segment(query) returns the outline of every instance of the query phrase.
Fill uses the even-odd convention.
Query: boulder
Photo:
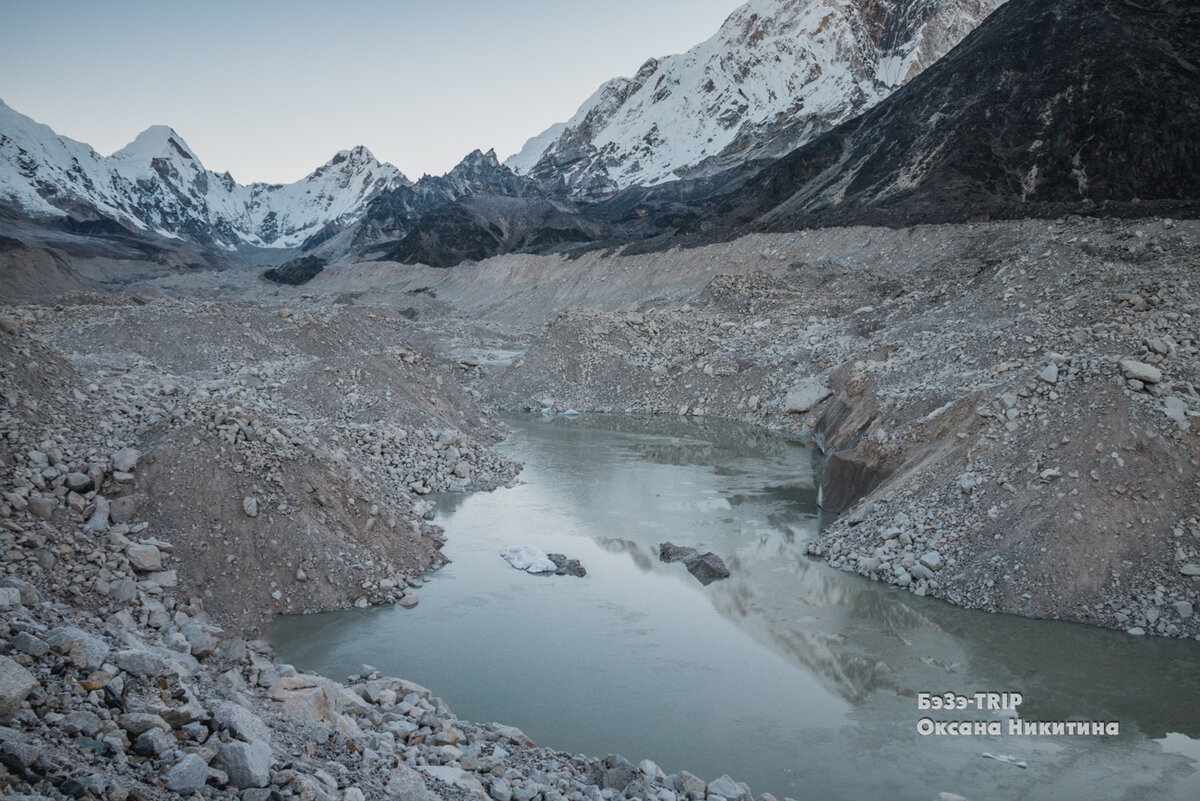
[[[235,736],[246,741],[271,743],[271,733],[269,728],[260,717],[244,707],[230,702],[221,702],[212,710],[212,722],[217,730],[227,729]]]
[[[161,553],[157,547],[151,544],[132,542],[127,545],[125,550],[132,567],[139,572],[159,571],[162,567]]]
[[[385,797],[397,801],[440,801],[439,797],[428,790],[424,780],[418,772],[403,763],[398,763],[392,771],[385,789]]]
[[[13,714],[19,710],[22,702],[39,684],[35,676],[18,663],[6,656],[0,656],[0,716],[5,716]]]
[[[710,580],[730,577],[730,572],[721,558],[713,552],[707,552],[684,560],[684,564],[692,575],[702,580]]]
[[[1157,384],[1162,381],[1163,375],[1159,369],[1151,365],[1132,359],[1123,359],[1119,361],[1119,366],[1126,379],[1141,381],[1145,384]]]
[[[791,387],[787,393],[785,400],[785,410],[790,413],[804,413],[810,411],[823,400],[831,395],[832,391],[822,378],[810,377],[800,381]]]
[[[112,455],[111,460],[114,471],[128,473],[132,473],[136,467],[141,457],[141,453],[137,449],[131,448],[123,448]]]
[[[252,743],[233,741],[222,746],[214,761],[215,766],[224,771],[228,776],[230,783],[239,788],[257,788],[266,787],[270,780],[272,757],[271,747],[260,741]]]
[[[174,765],[163,777],[167,788],[175,793],[188,794],[196,792],[204,788],[208,775],[208,766],[202,757],[197,754],[187,754]]]

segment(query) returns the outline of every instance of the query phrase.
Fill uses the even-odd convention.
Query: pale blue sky
[[[413,178],[447,171],[472,149],[493,147],[503,159],[551,124],[566,119],[605,79],[634,73],[646,58],[684,51],[712,35],[740,0],[607,0],[603,2],[515,0],[511,2],[375,0],[298,0],[112,1],[0,0],[0,98],[18,111],[108,155],[154,123],[172,125],[211,170],[229,170],[238,181],[296,181],[341,149],[363,144]]]

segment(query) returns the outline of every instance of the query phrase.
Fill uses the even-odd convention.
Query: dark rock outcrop
[[[274,282],[289,285],[301,285],[311,280],[325,268],[326,262],[323,258],[311,255],[297,258],[287,262],[278,267],[266,270],[262,276]]]

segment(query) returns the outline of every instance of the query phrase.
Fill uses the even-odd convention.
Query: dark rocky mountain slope
[[[952,222],[991,217],[1050,216],[1068,212],[1139,213],[1139,209],[1195,214],[1200,193],[1200,1],[1157,0],[1012,0],[994,13],[948,55],[876,107],[778,160],[727,197],[712,202],[697,229],[710,231],[745,226],[781,230],[815,224]]]

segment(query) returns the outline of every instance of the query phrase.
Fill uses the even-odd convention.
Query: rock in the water
[[[13,714],[19,709],[22,702],[39,684],[34,675],[12,659],[0,655],[0,716],[5,716]]]
[[[684,546],[678,546],[670,542],[663,542],[659,547],[660,560],[666,562],[671,562],[684,560],[697,555],[696,549]]]
[[[164,778],[167,788],[174,792],[188,794],[201,790],[205,785],[208,775],[208,766],[202,757],[196,754],[187,754],[181,759],[165,774]]]
[[[586,576],[587,572],[578,559],[570,559],[563,554],[551,553],[546,556],[556,565],[556,575],[568,575],[578,577],[582,577]]]
[[[729,577],[730,573],[722,559],[713,552],[700,553],[694,548],[683,546],[678,546],[668,541],[659,545],[660,560],[666,562],[682,561],[692,574],[703,581]]]
[[[519,546],[502,550],[500,554],[510,565],[516,569],[532,573],[556,572],[558,568],[556,564],[548,558],[544,552],[532,546]]]
[[[730,572],[721,558],[711,551],[684,560],[684,564],[692,575],[702,580],[708,580],[726,578],[730,576]]]
[[[804,413],[809,411],[833,393],[822,378],[812,377],[803,380],[794,385],[788,391],[785,402],[785,410],[790,413]]]
[[[270,779],[272,752],[268,745],[260,741],[250,743],[235,741],[223,745],[214,761],[216,766],[227,773],[230,783],[240,788],[266,787]]]

